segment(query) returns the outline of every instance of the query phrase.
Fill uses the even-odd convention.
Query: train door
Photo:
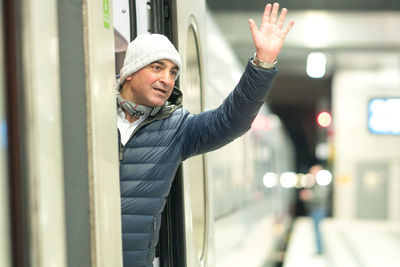
[[[114,29],[116,73],[118,74],[122,66],[128,43],[134,39],[138,34],[150,32],[163,34],[173,40],[172,31],[173,20],[177,18],[175,16],[173,19],[171,1],[155,0],[138,0],[132,1],[127,0],[123,1],[113,1],[114,19]],[[182,168],[179,168],[175,179],[172,185],[163,214],[158,247],[156,255],[159,266],[164,267],[171,266],[185,266],[184,224],[183,217],[182,178]],[[177,81],[175,86],[179,86],[179,81]]]
[[[4,64],[5,66],[4,58],[4,45],[5,39],[3,33],[4,23],[0,20],[0,97],[0,266],[11,267],[11,241],[9,233],[10,233],[10,221],[9,198],[9,188],[8,184],[9,180],[8,171],[8,142],[7,133],[6,106],[6,85]],[[3,1],[0,4],[0,14],[3,14]]]
[[[122,249],[118,160],[118,138],[116,128],[115,80],[114,57],[114,46],[112,22],[113,17],[111,0],[101,1],[58,1],[58,15],[61,101],[63,130],[63,169],[65,192],[67,247],[68,266],[122,266]]]
[[[182,194],[185,237],[184,241],[185,247],[185,266],[195,267],[206,266],[213,266],[213,260],[211,251],[213,251],[212,234],[212,225],[213,217],[210,202],[210,189],[206,174],[206,159],[204,155],[200,155],[185,161],[182,165]],[[205,56],[205,30],[206,9],[204,1],[187,1],[179,0],[173,2],[173,17],[178,22],[172,26],[172,35],[179,50],[182,59],[183,69],[180,77],[179,86],[183,93],[183,104],[191,113],[195,114],[204,111],[204,72],[206,63]]]
[[[210,226],[209,186],[206,175],[206,160],[205,155],[199,155],[183,162],[183,184],[185,215],[186,258],[187,266],[209,266],[209,256],[208,251],[211,245],[208,241]],[[185,45],[180,46],[183,60],[184,68],[180,85],[184,96],[184,106],[195,114],[204,111],[203,96],[203,91],[204,87],[202,70],[204,61],[201,57],[201,43],[198,23],[195,16],[190,15],[186,29],[182,27],[182,34],[177,38],[186,40]],[[184,38],[180,37],[184,34]]]
[[[118,151],[116,130],[108,125],[116,125],[114,87],[115,83],[112,33],[109,0],[87,2],[48,0],[45,5],[39,5],[31,0],[15,1],[11,0],[1,2],[4,34],[1,40],[5,53],[1,60],[0,82],[0,199],[0,266],[26,266],[39,267],[58,266],[122,266],[121,245],[119,181],[118,176]],[[7,107],[7,121],[4,120],[4,107]],[[9,209],[7,205],[7,193],[9,193]],[[4,165],[7,161],[8,169]]]
[[[6,92],[7,122],[1,121],[1,152],[4,156],[4,147],[8,150],[8,165],[10,216],[2,217],[1,221],[11,218],[10,230],[12,262],[12,266],[18,267],[27,266],[66,266],[65,249],[65,236],[63,186],[61,170],[61,138],[58,72],[57,19],[56,1],[49,1],[43,6],[35,5],[31,0],[21,1],[3,1],[5,53],[5,71],[0,71],[1,75],[6,72]],[[0,239],[4,242],[6,235],[2,234]],[[0,190],[6,190],[7,186],[1,186]],[[1,175],[1,180],[8,176]],[[5,138],[5,128],[8,133]],[[2,191],[1,196],[5,197]]]
[[[114,18],[116,53],[116,74],[120,70],[127,45],[138,34],[148,32],[163,34],[170,38],[177,48],[182,58],[183,66],[180,78],[175,85],[182,89],[184,96],[184,106],[194,113],[203,111],[202,94],[204,61],[202,57],[201,44],[205,44],[202,32],[205,25],[205,1],[143,0],[114,2]],[[208,252],[212,247],[210,243],[210,225],[211,217],[208,202],[208,185],[205,172],[205,156],[199,156],[185,162],[178,170],[169,195],[163,215],[159,244],[160,267],[173,266],[210,266],[211,256]],[[126,27],[128,20],[130,26]]]

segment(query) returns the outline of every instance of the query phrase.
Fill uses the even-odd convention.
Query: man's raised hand
[[[286,8],[282,9],[278,19],[279,3],[274,3],[273,5],[269,4],[266,5],[262,19],[262,22],[259,29],[253,19],[249,19],[250,29],[254,44],[255,45],[257,58],[265,62],[272,63],[275,61],[283,46],[286,36],[294,24],[293,20],[289,21],[288,25],[284,28],[284,24],[287,12]]]

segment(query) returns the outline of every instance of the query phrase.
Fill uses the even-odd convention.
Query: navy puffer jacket
[[[227,144],[247,131],[265,100],[270,89],[277,70],[263,70],[251,65],[250,60],[238,85],[217,109],[193,115],[183,108],[175,105],[167,105],[154,117],[150,117],[141,123],[124,147],[120,147],[120,179],[122,222],[123,254],[124,267],[151,267],[155,254],[155,248],[158,241],[162,213],[176,170],[182,161],[192,156],[214,150]]]

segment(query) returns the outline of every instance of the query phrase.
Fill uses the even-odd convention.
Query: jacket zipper
[[[122,142],[120,142],[119,156],[119,160],[122,161],[123,159],[123,151],[124,145],[123,147]]]

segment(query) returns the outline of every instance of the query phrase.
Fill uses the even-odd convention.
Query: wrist
[[[257,57],[257,53],[254,53],[254,55],[252,59],[252,64],[256,66],[257,67],[264,69],[270,69],[274,68],[277,62],[276,60],[270,60],[266,61],[262,60],[261,59]]]
[[[276,60],[276,58],[272,57],[267,53],[263,53],[262,51],[256,51],[254,54],[255,58],[256,57],[260,60],[267,63],[271,63],[271,64],[275,62]]]

